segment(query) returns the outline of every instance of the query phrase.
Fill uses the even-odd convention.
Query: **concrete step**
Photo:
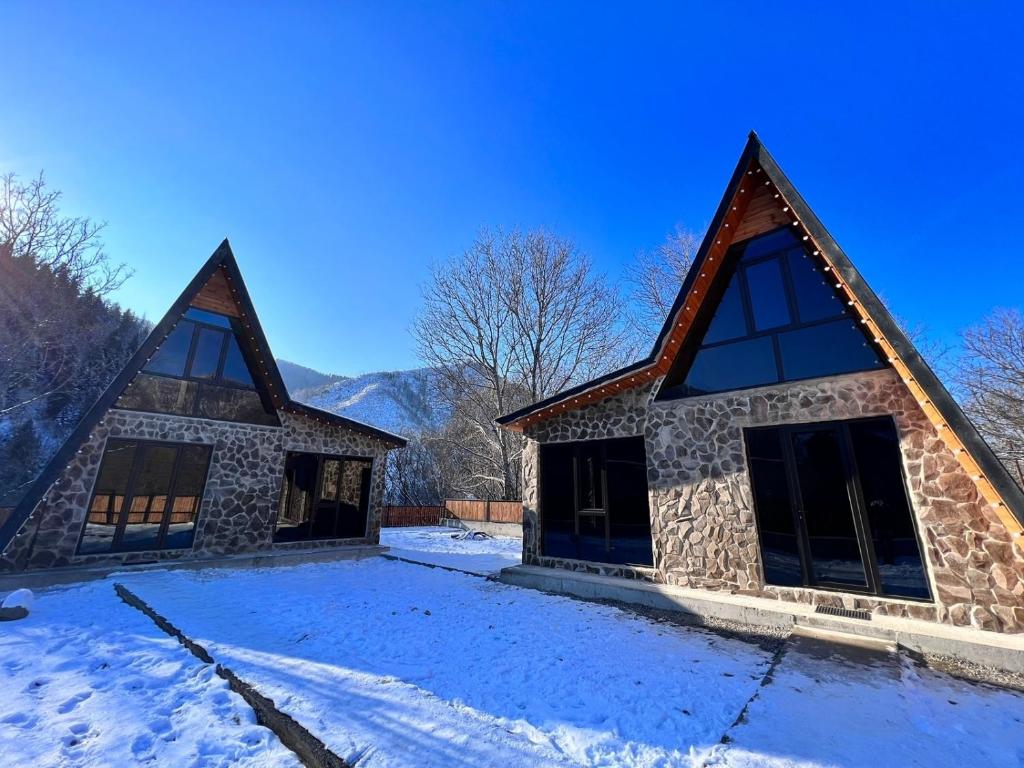
[[[794,626],[791,635],[816,640],[872,651],[887,653],[896,653],[898,648],[897,643],[891,639],[820,628],[799,623]]]

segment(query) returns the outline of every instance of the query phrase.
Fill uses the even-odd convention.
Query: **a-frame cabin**
[[[405,444],[402,437],[291,400],[281,377],[227,239],[216,250],[54,456],[0,529],[0,570],[94,567],[169,560],[213,558],[244,553],[331,547],[355,550],[378,543],[386,452]]]
[[[501,418],[500,425],[524,433],[524,564],[885,614],[1004,632],[1024,632],[1024,494],[753,132],[673,308],[647,359]]]

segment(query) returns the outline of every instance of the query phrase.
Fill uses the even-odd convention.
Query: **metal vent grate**
[[[817,605],[815,609],[817,614],[818,613],[870,621],[872,617],[868,611],[860,610],[856,610],[841,608],[825,605]]]

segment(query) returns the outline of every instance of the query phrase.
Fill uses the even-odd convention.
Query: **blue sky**
[[[1019,4],[898,3],[858,6],[821,3],[323,3],[36,3],[0,3],[0,46],[6,61],[0,87],[0,170],[32,175],[42,169],[65,194],[65,210],[108,221],[107,250],[136,271],[116,299],[156,320],[223,237],[230,239],[276,355],[325,370],[349,374],[416,365],[409,329],[429,264],[464,250],[481,227],[544,226],[573,239],[615,280],[637,249],[654,247],[677,224],[700,229],[710,220],[749,129],[754,128],[835,237],[899,315],[947,341],[996,306],[1023,306],[1019,232],[1024,164],[1017,139],[1024,114],[1024,71],[1018,54],[1024,19]]]

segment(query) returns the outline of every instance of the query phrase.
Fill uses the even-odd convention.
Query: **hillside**
[[[333,374],[326,374],[305,366],[281,359],[277,359],[278,368],[288,388],[289,392],[293,394],[302,390],[315,388],[345,379],[346,377]]]
[[[388,372],[375,372],[353,377],[332,376],[279,359],[278,364],[291,396],[298,401],[366,423],[397,434],[405,434],[441,427],[449,418],[447,408],[438,402],[433,393],[433,371],[428,368]],[[310,381],[319,382],[312,385],[301,386]]]

